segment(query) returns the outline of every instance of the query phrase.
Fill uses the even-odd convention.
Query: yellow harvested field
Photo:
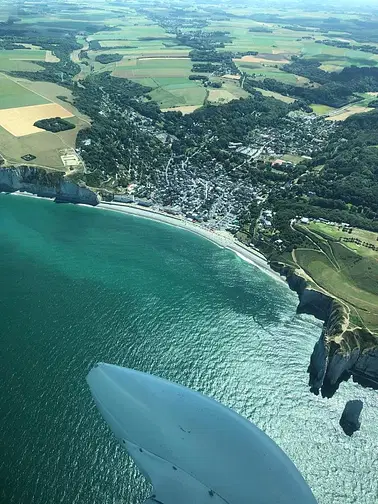
[[[223,78],[227,79],[236,80],[240,80],[241,76],[238,74],[226,74],[222,76]]]
[[[60,59],[53,54],[51,50],[47,50],[46,53],[45,58],[45,62],[52,63],[56,63],[60,61]]]
[[[47,104],[13,108],[0,110],[0,126],[2,127],[14,136],[19,137],[29,135],[35,133],[39,133],[43,130],[34,126],[34,123],[39,120],[55,117],[68,118],[74,115],[60,105],[53,103],[50,104]]]
[[[240,59],[234,59],[235,63],[236,62],[263,63],[271,62],[284,64],[282,63],[289,63],[289,60],[283,57],[281,58],[277,58],[278,55],[276,55],[272,54],[272,55],[267,54],[263,56],[256,56],[248,55],[244,56]]]
[[[213,89],[209,90],[209,94],[208,99],[209,102],[218,103],[227,103],[231,101],[236,99],[236,96],[232,94],[233,93],[229,91],[221,88],[222,89]]]
[[[140,57],[136,59],[143,61],[155,60],[159,60],[163,61],[168,59],[171,60],[190,60],[190,58],[188,57],[180,57],[168,56],[164,57],[160,56],[152,57],[153,56],[150,56],[146,57]]]
[[[188,114],[193,112],[197,109],[201,107],[199,106],[184,106],[180,107],[175,107],[162,109],[163,112],[174,111],[178,112],[179,111],[183,113],[181,114]]]
[[[342,71],[343,67],[339,65],[327,64],[321,64],[319,68],[327,72],[338,72]]]
[[[334,113],[326,118],[326,120],[333,121],[343,121],[345,120],[352,115],[367,112],[374,110],[375,109],[367,107],[359,106],[352,106],[350,107],[342,110],[341,113]]]

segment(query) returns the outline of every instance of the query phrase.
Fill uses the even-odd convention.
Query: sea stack
[[[346,435],[351,436],[356,431],[360,429],[361,424],[360,419],[360,415],[363,408],[363,402],[360,400],[351,400],[346,403],[344,410],[339,423]]]

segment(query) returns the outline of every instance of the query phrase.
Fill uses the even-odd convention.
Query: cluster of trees
[[[262,96],[261,93],[256,92],[247,99],[235,100],[222,106],[208,105],[188,115],[176,115],[173,119],[174,127],[171,131],[185,147],[201,141],[210,135],[213,139],[212,145],[215,151],[227,148],[230,142],[239,142],[247,139],[250,132],[257,126],[273,126],[292,109],[290,105],[275,99]]]
[[[99,41],[97,40],[90,40],[89,43],[89,50],[96,51],[103,49]]]
[[[0,50],[6,50],[29,49],[29,48],[24,46],[24,45],[5,40],[0,40]]]
[[[216,50],[194,49],[188,54],[192,61],[197,62],[217,62],[221,63],[225,61],[229,62],[232,61],[233,53],[229,52],[217,52]]]
[[[218,74],[231,73],[239,73],[239,71],[233,60],[235,54],[231,52],[227,51],[223,52],[218,52],[214,49],[207,50],[201,49],[193,49],[189,54],[193,64],[193,71],[201,71],[199,70],[194,70],[194,69],[200,65],[204,68],[211,68],[211,71]],[[200,70],[208,72],[210,70]]]
[[[323,198],[341,200],[359,209],[367,219],[378,219],[378,150],[376,146],[378,142],[378,109],[368,113],[352,116],[341,125],[330,139],[328,147],[315,162],[324,161],[324,167],[319,176],[312,181],[316,193]]]
[[[103,54],[97,55],[94,60],[102,64],[106,64],[120,61],[124,58],[123,57],[121,54],[117,53],[111,54]]]
[[[158,139],[136,127],[130,118],[134,111],[158,121],[163,115],[155,102],[147,102],[140,98],[152,89],[127,80],[113,77],[108,73],[89,75],[80,86],[76,84],[73,89],[75,106],[92,119],[92,125],[90,129],[79,131],[77,139],[77,147],[81,149],[81,155],[90,174],[85,176],[88,184],[98,187],[110,175],[117,176],[118,185],[127,186],[130,182],[136,180],[140,183],[156,184],[157,175],[162,166],[167,163],[168,159],[165,145]],[[89,138],[90,142],[83,143]]]
[[[324,71],[319,68],[321,66],[321,62],[317,60],[311,59],[303,59],[296,56],[292,56],[292,62],[283,66],[281,70],[294,74],[303,76],[307,78],[311,81],[314,81],[321,84],[325,84],[334,80],[330,77],[330,73]]]
[[[194,63],[191,71],[194,72],[202,72],[211,73],[215,72],[219,70],[220,66],[219,64],[214,64],[209,62],[206,62],[202,63]]]
[[[204,85],[205,87],[220,88],[222,87],[222,82],[210,81],[210,80],[206,75],[196,74],[191,74],[193,75],[189,75],[188,79],[191,80],[201,81]]]
[[[271,33],[274,31],[268,27],[262,26],[257,25],[253,27],[250,27],[248,31],[254,33],[252,32],[259,33]]]
[[[76,128],[74,124],[66,120],[59,117],[49,118],[36,121],[34,124],[36,127],[55,133],[68,130]]]
[[[207,84],[208,86],[216,89],[220,89],[222,86],[222,82],[210,81],[208,81]]]
[[[198,80],[204,82],[204,81],[208,81],[208,77],[204,75],[196,74],[192,74],[187,78],[190,80]]]

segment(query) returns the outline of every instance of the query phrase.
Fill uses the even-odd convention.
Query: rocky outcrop
[[[53,198],[58,202],[80,203],[94,206],[98,204],[99,200],[97,194],[92,191],[84,185],[79,185],[69,180],[65,177],[63,172],[49,172],[44,169],[26,166],[20,166],[0,169],[0,192],[6,192],[25,191],[42,197]]]
[[[346,435],[351,436],[353,435],[353,433],[360,429],[361,424],[360,419],[360,415],[362,411],[363,407],[363,402],[360,400],[353,400],[347,402],[340,420],[340,425],[344,431]]]
[[[318,394],[320,390],[323,396],[330,397],[334,394],[341,382],[347,380],[352,376],[353,380],[364,386],[378,389],[378,337],[365,328],[355,327],[350,326],[348,307],[329,295],[319,291],[312,287],[309,281],[297,270],[282,263],[270,263],[273,269],[286,277],[289,287],[297,293],[299,298],[298,312],[311,314],[324,322],[322,333],[312,353],[308,370],[310,377],[308,382],[312,392]]]

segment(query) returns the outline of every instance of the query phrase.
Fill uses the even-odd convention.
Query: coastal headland
[[[364,386],[378,389],[378,337],[366,328],[356,326],[351,324],[349,307],[341,300],[336,298],[319,285],[302,270],[283,263],[268,261],[266,257],[256,249],[242,244],[229,232],[212,229],[181,216],[172,216],[156,208],[145,208],[138,205],[109,202],[101,202],[97,194],[90,189],[65,180],[63,175],[38,172],[35,168],[19,167],[15,169],[0,169],[0,192],[8,192],[23,195],[46,197],[61,202],[87,205],[107,211],[111,211],[148,219],[180,228],[198,235],[212,242],[218,246],[232,251],[242,259],[253,264],[281,282],[284,276],[290,288],[297,293],[299,298],[298,313],[306,313],[314,316],[324,322],[323,330],[311,356],[308,372],[311,391],[318,395],[320,390],[323,396],[330,397],[335,393],[341,382],[350,378]]]

